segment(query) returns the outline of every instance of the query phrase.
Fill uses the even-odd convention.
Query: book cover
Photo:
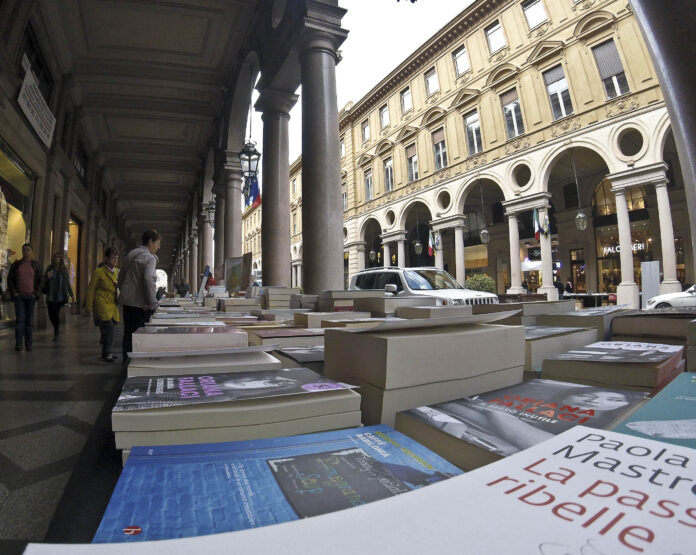
[[[683,347],[674,345],[637,342],[609,341],[601,341],[554,356],[553,360],[564,360],[621,363],[658,363],[666,360],[683,350]]]
[[[134,334],[151,335],[164,335],[187,334],[238,334],[240,329],[232,326],[220,325],[213,322],[207,322],[202,325],[192,326],[188,324],[180,326],[165,325],[161,326],[148,326],[139,328]]]
[[[671,443],[696,449],[696,374],[689,372],[680,374],[652,399],[618,426],[614,430],[642,438],[652,438]]]
[[[375,426],[289,437],[228,443],[133,448],[110,501],[93,542],[134,542],[192,536],[253,528],[299,519],[357,506],[398,495],[461,474],[458,469],[415,442],[386,426]],[[135,527],[140,531],[136,534],[130,533]]]
[[[324,329],[320,328],[303,328],[286,327],[282,328],[252,330],[254,334],[263,339],[287,337],[319,336],[324,334]]]
[[[315,345],[317,346],[303,347],[285,347],[275,350],[279,353],[301,364],[308,363],[324,362],[324,345]]]
[[[543,326],[529,325],[525,327],[525,340],[533,340],[548,337],[572,333],[576,333],[583,328],[548,326]]]
[[[324,377],[309,369],[301,368],[218,374],[209,374],[169,375],[152,377],[142,376],[128,378],[125,382],[121,393],[113,409],[113,412],[139,410],[207,403],[213,403],[273,397],[287,395],[306,394],[352,387]]]
[[[634,391],[624,391],[550,380],[534,379],[527,382],[473,396],[405,411],[406,414],[452,436],[501,456],[508,456],[536,444],[579,424],[595,428],[604,428],[615,422],[647,397],[646,393]]]

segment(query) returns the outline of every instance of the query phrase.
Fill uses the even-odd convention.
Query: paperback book
[[[118,482],[93,542],[135,542],[211,534],[257,527],[315,516],[388,498],[441,481],[461,473],[457,468],[408,438],[386,426],[376,426],[289,437],[226,443],[133,448]]]

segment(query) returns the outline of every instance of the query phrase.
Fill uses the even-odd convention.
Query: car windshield
[[[410,288],[413,290],[462,289],[462,286],[451,276],[446,272],[441,270],[433,269],[431,270],[408,270],[404,271],[404,277]]]

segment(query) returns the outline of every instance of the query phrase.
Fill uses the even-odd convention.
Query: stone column
[[[673,226],[666,181],[656,183],[655,187],[659,217],[662,257],[663,282],[660,285],[660,294],[679,292],[682,290],[681,283],[677,280],[676,261],[676,253],[675,248]]]
[[[199,268],[198,243],[198,233],[197,228],[193,228],[191,233],[190,244],[190,257],[191,261],[190,282],[191,291],[192,295],[198,292],[199,285],[199,277],[201,273],[201,268]]]
[[[548,236],[541,232],[539,239],[540,243],[542,270],[542,285],[539,289],[539,293],[546,294],[547,301],[555,301],[559,299],[558,291],[553,284],[553,270],[552,249],[550,232]],[[548,206],[539,209],[539,217],[542,222],[546,219]]]
[[[303,287],[303,283],[302,279],[303,277],[302,275],[303,265],[302,261],[300,261],[297,266],[296,273],[296,281],[297,279],[296,287],[304,288]]]
[[[397,258],[397,264],[400,268],[405,266],[405,251],[406,239],[401,239],[397,241],[398,248],[397,246],[398,251]]]
[[[300,56],[302,93],[303,211],[302,217],[304,243],[303,261],[308,271],[304,286],[307,293],[316,294],[324,290],[340,290],[344,289],[342,224],[343,218],[341,194],[340,153],[335,68],[337,47],[344,37],[321,31],[307,31]]]
[[[521,266],[519,240],[519,233],[517,215],[516,213],[508,213],[509,237],[510,259],[510,281],[511,287],[507,290],[508,294],[520,294],[524,293],[521,284]]]
[[[617,216],[620,252],[621,282],[617,288],[617,304],[622,305],[626,305],[630,308],[639,308],[639,289],[634,276],[632,242],[631,231],[628,208],[624,188],[617,189],[611,188],[615,195]]]
[[[263,186],[262,221],[268,224],[261,227],[261,237],[263,257],[262,273],[264,282],[270,285],[289,286],[291,281],[290,270],[291,255],[289,229],[290,231],[290,213],[288,209],[290,204],[289,177],[289,141],[288,134],[289,112],[296,102],[298,97],[291,93],[267,88],[260,90],[260,97],[256,104],[256,109],[262,112],[263,128],[263,154],[262,158]]]
[[[366,246],[365,241],[357,244],[357,270],[359,271],[365,269],[365,252]]]
[[[440,234],[440,230],[433,232],[433,239],[435,243],[434,247],[435,265],[439,270],[444,270],[444,251],[442,245],[442,238]],[[436,234],[437,233],[439,237],[439,242]]]
[[[225,258],[238,257],[242,255],[242,221],[241,214],[242,192],[242,178],[241,165],[237,154],[228,153],[224,170],[225,180],[225,208],[224,221],[225,235],[224,254]]]
[[[384,242],[383,245],[383,266],[386,267],[391,265],[391,255],[390,246],[388,242]]]
[[[214,241],[214,276],[217,282],[222,280],[224,275],[225,243],[225,186],[216,185],[214,188],[215,198],[215,218]]]
[[[465,272],[465,259],[464,248],[465,248],[463,236],[463,226],[459,225],[454,228],[455,257],[456,273],[456,278],[457,282],[464,286],[466,281]]]
[[[210,267],[211,271],[213,270],[213,230],[206,213],[204,212],[199,215],[198,222],[199,246],[199,251],[201,259],[200,268],[201,272],[205,269],[206,265]]]

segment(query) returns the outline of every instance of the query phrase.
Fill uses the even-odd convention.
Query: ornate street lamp
[[[374,263],[376,259],[376,252],[374,249],[374,237],[372,232],[371,235],[371,242],[370,246],[371,248],[368,255],[369,257],[370,262]]]
[[[249,138],[239,153],[243,176],[247,180],[257,175],[259,161],[261,156],[260,152],[256,148],[256,143]],[[251,134],[251,126],[250,128],[250,136]]]
[[[490,233],[486,226],[484,205],[483,200],[482,189],[482,185],[480,182],[480,191],[482,211],[481,212],[484,225],[483,229],[481,229],[479,234],[480,238],[482,244],[488,244],[490,240]]]
[[[414,243],[414,251],[416,255],[421,255],[423,251],[423,246],[419,239],[419,219],[417,214],[416,236],[416,240]]]
[[[575,220],[576,229],[579,231],[586,231],[588,223],[588,218],[581,206],[581,200],[578,180],[576,168],[574,155],[572,145],[570,150],[573,167],[576,189],[578,200],[578,211]]]
[[[215,226],[215,197],[213,194],[213,198],[206,204],[204,209],[206,214],[207,219],[213,229]]]

